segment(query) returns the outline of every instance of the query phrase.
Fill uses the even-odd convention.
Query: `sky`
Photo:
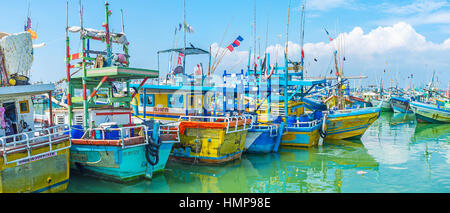
[[[356,86],[378,85],[382,78],[384,86],[420,87],[429,82],[434,70],[441,89],[447,89],[450,79],[450,2],[441,0],[416,0],[376,1],[352,0],[291,0],[289,13],[288,56],[291,60],[298,60],[300,56],[300,28],[302,12],[301,7],[305,5],[304,47],[306,75],[316,77],[330,75],[334,50],[339,50],[341,59],[345,57],[341,67],[345,76],[366,75],[367,79],[350,81]],[[225,1],[209,0],[186,0],[186,21],[195,31],[187,34],[187,43],[206,50],[211,49],[213,63],[221,59],[214,74],[222,74],[225,69],[229,72],[239,72],[247,67],[250,50],[261,55],[266,51],[270,54],[272,64],[281,63],[287,38],[287,24],[289,0],[256,0],[256,25],[254,21],[255,13],[255,0],[229,0]],[[161,54],[158,61],[157,51],[183,46],[182,32],[175,35],[175,29],[183,20],[183,0],[109,0],[111,13],[110,22],[113,33],[122,29],[120,12],[123,8],[124,30],[130,43],[129,50],[131,66],[139,68],[159,69],[162,77],[168,72],[169,54]],[[0,0],[3,6],[0,15],[0,31],[11,33],[21,32],[29,10],[32,21],[32,29],[37,32],[38,40],[33,40],[35,44],[46,43],[45,47],[35,49],[31,81],[55,82],[65,77],[65,48],[66,0]],[[99,29],[105,20],[104,7],[104,0],[83,0],[83,27]],[[69,26],[80,26],[79,0],[69,0]],[[186,73],[192,73],[196,64],[201,63],[207,67],[209,59],[207,55],[187,56]],[[79,52],[81,44],[77,34],[70,34],[71,53]],[[245,39],[232,53],[224,49],[235,40],[238,35]],[[101,44],[91,44],[99,50],[105,50]],[[224,57],[214,57],[218,52],[224,53]],[[330,42],[326,29],[334,40]]]

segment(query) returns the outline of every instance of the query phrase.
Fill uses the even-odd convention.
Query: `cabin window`
[[[146,97],[147,95],[147,99],[146,106],[153,107],[155,106],[154,97],[155,97],[154,94],[147,94]],[[140,95],[140,100],[142,107],[144,104],[144,95],[142,95],[144,94]]]
[[[185,107],[184,106],[184,96],[179,94],[168,94],[168,107],[181,108]]]
[[[21,114],[25,113],[29,113],[29,107],[28,100],[23,100],[25,101],[20,101],[19,104],[19,109]]]
[[[194,96],[190,95],[192,96],[189,96],[189,104],[190,108],[194,108]]]

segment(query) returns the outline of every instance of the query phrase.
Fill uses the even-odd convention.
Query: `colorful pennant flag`
[[[330,42],[333,41],[333,38],[331,38],[329,32],[324,28],[327,35],[328,35]]]
[[[178,63],[176,64],[181,65],[182,63],[182,61],[183,53],[180,52],[178,58]]]
[[[231,44],[226,48],[228,48],[231,53],[234,49],[232,45]]]
[[[25,31],[28,31],[28,29],[31,29],[31,25],[32,23],[31,18],[27,17],[27,22],[24,28]]]
[[[31,38],[33,39],[37,39],[37,35],[36,32],[32,31],[34,30],[28,29],[27,31],[31,34]]]
[[[193,27],[186,23],[184,23],[184,28],[186,32],[190,33],[194,33],[194,31]]]

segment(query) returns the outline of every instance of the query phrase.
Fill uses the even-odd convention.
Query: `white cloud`
[[[418,0],[408,5],[398,6],[391,4],[389,4],[385,3],[380,6],[385,9],[384,11],[388,13],[401,14],[403,15],[408,14],[426,13],[434,11],[449,5],[446,1],[421,0]]]
[[[400,21],[405,22],[414,26],[418,25],[435,24],[450,24],[450,11],[446,10],[450,5],[448,2],[440,0],[439,1],[431,0],[418,0],[410,4],[401,6],[389,3],[384,3],[378,6],[378,9],[383,12],[391,15],[391,18],[377,21],[374,23],[384,25],[391,25]]]
[[[345,63],[345,70],[348,75],[354,75],[365,74],[374,79],[376,75],[382,74],[383,70],[399,71],[401,73],[394,75],[392,72],[391,77],[401,76],[403,72],[405,75],[415,73],[415,76],[422,75],[423,79],[415,79],[418,81],[428,80],[429,74],[424,68],[427,66],[441,73],[440,80],[446,85],[450,78],[450,74],[446,70],[450,69],[448,62],[450,55],[450,38],[441,43],[434,43],[426,39],[426,37],[416,32],[414,28],[409,24],[403,22],[399,22],[391,26],[383,27],[379,27],[366,33],[361,27],[355,27],[352,31],[341,34],[332,42],[305,43],[304,47],[305,55],[305,67],[311,75],[317,76],[329,73],[333,52],[336,48],[337,42],[344,48],[339,49],[344,52],[347,59]],[[224,67],[238,67],[239,70],[247,68],[248,56],[248,51],[236,51],[231,54],[226,55],[222,61]],[[283,63],[285,44],[277,44],[268,46],[267,51],[271,56],[271,63]],[[289,41],[289,51],[288,55],[291,60],[299,60],[301,51],[300,45]],[[313,59],[318,59],[317,63]],[[217,48],[217,43],[214,48]]]

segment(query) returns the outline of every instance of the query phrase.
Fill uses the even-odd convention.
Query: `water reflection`
[[[342,185],[347,175],[351,176],[363,172],[364,175],[369,170],[378,170],[378,164],[373,157],[369,155],[363,144],[359,141],[348,141],[341,140],[337,141],[327,141],[320,147],[308,149],[282,148],[279,152],[280,159],[275,167],[278,172],[275,176],[270,177],[266,182],[267,186],[265,191],[257,191],[260,192],[341,192]],[[252,157],[248,159],[252,162]]]
[[[127,193],[136,192],[145,193],[149,192],[178,193],[205,193],[209,192],[228,193],[258,193],[273,192],[277,193],[322,192],[450,192],[450,129],[450,125],[421,124],[416,122],[412,114],[404,114],[384,113],[371,126],[360,140],[349,140],[325,141],[322,146],[308,149],[299,149],[282,147],[278,153],[266,154],[244,154],[241,159],[223,165],[211,166],[185,164],[169,161],[163,173],[155,175],[152,181],[143,181],[131,184],[121,184],[71,175],[68,192],[112,192]]]
[[[391,126],[409,124],[414,124],[416,123],[416,119],[414,114],[410,113],[390,113],[390,115],[387,115],[387,118],[391,117],[390,118],[390,122],[389,123]],[[386,117],[386,116],[383,116],[383,118]]]
[[[76,193],[147,193],[166,192],[170,192],[169,187],[163,174],[155,174],[152,180],[141,180],[129,183],[120,183],[108,181],[101,180],[94,178],[86,176],[80,175],[72,175],[71,175],[67,191],[65,192]]]
[[[434,124],[418,123],[416,126],[413,137],[411,139],[412,142],[420,142],[433,141],[437,141],[450,142],[450,124]]]
[[[221,166],[203,166],[189,165],[172,162],[167,165],[165,176],[171,192],[249,192],[253,193],[274,192],[341,192],[341,188],[347,172],[351,175],[359,175],[358,172],[362,172],[367,173],[367,170],[378,170],[378,163],[368,153],[361,142],[349,141],[328,141],[321,147],[309,149],[281,148],[278,153],[262,155],[244,155],[241,160]],[[183,188],[179,187],[181,185],[185,186]]]

